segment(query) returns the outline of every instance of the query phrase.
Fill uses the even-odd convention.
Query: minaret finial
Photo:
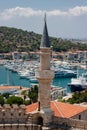
[[[46,22],[46,11],[44,17],[44,22]]]

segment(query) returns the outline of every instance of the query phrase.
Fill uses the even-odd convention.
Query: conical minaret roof
[[[45,13],[44,22],[43,35],[42,35],[40,48],[50,48],[50,45],[48,33],[46,21],[46,15]]]

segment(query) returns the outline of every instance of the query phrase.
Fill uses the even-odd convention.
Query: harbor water
[[[31,83],[30,82],[29,80],[24,78],[20,78],[20,77],[17,73],[13,73],[13,72],[7,69],[3,66],[0,66],[0,85],[3,84],[1,85],[7,84],[15,86],[19,86],[28,87],[29,88]],[[70,92],[69,88],[67,86],[68,83],[70,83],[71,78],[55,78],[54,80],[53,78],[52,85],[53,85],[57,87],[62,87],[67,89],[67,92]],[[82,71],[84,70],[79,70]]]

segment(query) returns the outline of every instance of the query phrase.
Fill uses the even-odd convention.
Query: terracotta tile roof
[[[51,101],[51,108],[54,112],[55,116],[59,117],[70,118],[86,110],[87,110],[87,107],[78,106],[66,103],[59,102],[55,101]],[[38,104],[36,103],[29,105],[26,107],[26,111],[27,113],[32,112],[36,110],[37,110]]]
[[[33,104],[26,106],[26,113],[32,112],[36,110],[37,110],[38,106],[38,103],[33,103]]]
[[[30,89],[25,87],[19,86],[8,86],[10,85],[5,86],[1,85],[3,86],[0,86],[0,90],[8,90],[15,89],[20,90],[21,89],[26,91]]]
[[[59,102],[55,101],[52,101],[51,104],[51,109],[54,111],[55,115],[55,116],[68,118],[72,117],[86,110],[87,110],[87,108],[86,108],[79,106],[74,105],[66,103]]]
[[[16,89],[20,89],[20,86],[12,86],[6,85],[8,86],[0,86],[0,90],[7,90],[15,88]]]

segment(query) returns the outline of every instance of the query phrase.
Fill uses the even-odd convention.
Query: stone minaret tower
[[[54,76],[54,71],[50,69],[50,66],[51,52],[49,38],[47,28],[46,19],[46,15],[45,13],[44,24],[43,34],[42,36],[40,48],[40,66],[36,73],[36,78],[37,78],[39,82],[39,86],[38,90],[39,88],[38,97],[38,104],[39,110],[43,118],[45,124],[46,123],[50,123],[52,120],[53,112],[50,107],[51,95],[50,91],[51,89],[51,82]]]

